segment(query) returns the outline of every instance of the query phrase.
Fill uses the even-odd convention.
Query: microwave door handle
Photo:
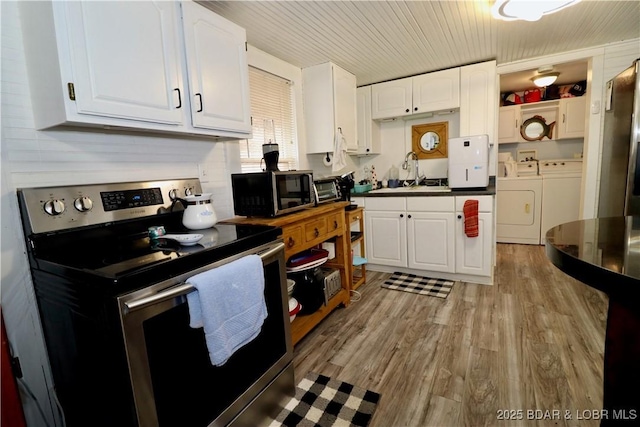
[[[195,290],[194,286],[187,282],[183,283],[153,295],[132,300],[124,303],[125,307],[124,314],[141,309],[160,302],[170,299],[188,294]],[[266,259],[276,254],[280,251],[284,249],[284,243],[280,242],[274,246],[256,254],[259,255],[264,264]]]

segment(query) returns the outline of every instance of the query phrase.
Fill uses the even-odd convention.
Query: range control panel
[[[38,233],[57,231],[78,227],[151,216],[170,208],[175,199],[202,192],[200,181],[196,178],[176,180],[136,182],[72,186],[29,188],[17,189],[22,209],[25,209],[33,232]]]

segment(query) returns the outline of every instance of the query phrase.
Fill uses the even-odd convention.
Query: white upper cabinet
[[[182,2],[184,33],[192,111],[191,114],[193,126],[198,128],[219,129],[251,133],[249,88],[246,49],[246,33],[244,29],[192,2]]]
[[[412,109],[413,87],[412,78],[406,78],[372,85],[372,119],[381,119],[390,118],[413,114]]]
[[[522,124],[520,105],[513,105],[511,106],[499,107],[498,143],[512,143],[525,141],[520,137],[520,127]]]
[[[413,114],[460,108],[460,68],[453,68],[446,70],[424,74],[413,77]]]
[[[582,97],[566,98],[559,99],[559,113],[557,121],[557,139],[583,138],[585,131],[586,96],[580,96]]]
[[[307,154],[334,152],[334,142],[337,132],[341,132],[347,144],[347,151],[356,153],[358,147],[356,117],[356,79],[354,75],[332,63],[325,63],[302,69],[303,87],[303,97],[307,138]]]
[[[371,90],[372,86],[357,87],[357,139],[358,143],[357,154],[365,156],[371,154],[379,154],[381,149],[380,136],[380,123],[371,119]]]
[[[489,61],[481,63],[460,67],[460,135],[474,135],[487,134],[491,143],[495,142],[496,126],[496,109],[498,105],[498,98],[496,66],[496,61]]]
[[[176,27],[177,23],[175,5],[165,2],[136,2],[121,4],[114,2],[65,2],[68,19],[66,25],[69,32],[70,56],[77,113],[173,124],[181,124],[183,114],[178,108],[183,90],[179,66]]]
[[[460,68],[451,69],[377,84],[372,86],[372,119],[383,119],[457,108],[460,106]]]
[[[200,21],[213,23],[207,31],[197,24],[198,30],[189,40],[190,46],[186,54],[181,35],[182,30],[180,3],[146,0],[142,2],[21,2],[20,8],[27,66],[36,128],[42,129],[60,125],[73,125],[124,128],[164,132],[173,132],[242,138],[250,134],[250,116],[244,32],[201,6],[187,1],[184,8],[199,16]],[[210,125],[192,124],[189,116],[193,98],[186,80],[186,56],[190,72],[201,76],[192,82],[191,89],[198,88],[200,94],[217,97],[215,104],[193,104],[194,111],[205,105],[209,116],[215,116],[219,121]],[[233,43],[229,26],[234,27]],[[212,66],[214,55],[218,63]]]

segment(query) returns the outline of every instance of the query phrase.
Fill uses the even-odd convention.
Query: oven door
[[[250,402],[272,383],[282,384],[282,380],[276,381],[286,367],[289,373],[293,352],[290,332],[284,263],[284,245],[278,241],[225,259],[177,277],[118,298],[131,381],[139,426],[225,426],[246,409]],[[265,297],[268,315],[258,336],[248,344],[237,350],[225,364],[218,367],[211,364],[202,329],[189,328],[189,315],[186,295],[195,289],[185,281],[193,275],[215,268],[250,254],[259,254],[263,260],[265,279]],[[291,390],[286,392],[293,393],[293,378],[291,377]]]

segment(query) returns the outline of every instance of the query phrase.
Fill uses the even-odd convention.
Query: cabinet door
[[[491,143],[495,142],[495,113],[498,102],[497,88],[496,60],[460,67],[460,135],[474,135],[487,134]]]
[[[72,66],[74,77],[75,102],[78,113],[168,124],[182,124],[184,114],[180,108],[185,96],[178,53],[176,7],[172,2],[69,2],[65,4],[68,15],[67,22]]]
[[[367,211],[365,218],[366,251],[369,264],[406,267],[407,265],[406,212],[384,211]]]
[[[454,109],[460,107],[460,68],[454,68],[452,69],[420,75],[412,78],[413,110],[414,114],[450,109]]]
[[[246,51],[246,35],[244,29],[193,2],[182,2],[182,8],[184,33],[191,102],[192,123],[194,127],[240,132],[249,134],[251,132],[248,69]]]
[[[333,77],[334,103],[335,101],[334,111],[336,128],[340,128],[347,144],[347,151],[356,152],[358,148],[356,120],[356,79],[354,75],[339,67],[334,65],[333,67]]]
[[[559,115],[558,122],[559,122],[557,139],[582,138],[584,137],[586,101],[586,96],[580,96],[582,97],[568,98],[564,98],[559,101]]]
[[[357,135],[358,145],[357,152],[360,155],[375,154],[380,154],[380,127],[379,123],[372,120],[371,113],[371,86],[357,88]]]
[[[460,211],[456,220],[456,273],[486,276],[491,276],[492,256],[492,224],[493,218],[492,213],[481,212],[478,216],[479,233],[479,237],[467,237],[464,231],[464,217]]]
[[[406,78],[372,85],[372,119],[381,119],[397,117],[412,114],[412,78]]]
[[[498,143],[510,143],[519,142],[521,138],[519,132],[519,128],[521,124],[520,109],[520,105],[515,105],[511,106],[499,107],[499,120],[498,139]]]
[[[408,268],[454,273],[455,269],[455,252],[454,248],[455,242],[455,213],[429,212],[408,213],[407,228],[408,254]]]

